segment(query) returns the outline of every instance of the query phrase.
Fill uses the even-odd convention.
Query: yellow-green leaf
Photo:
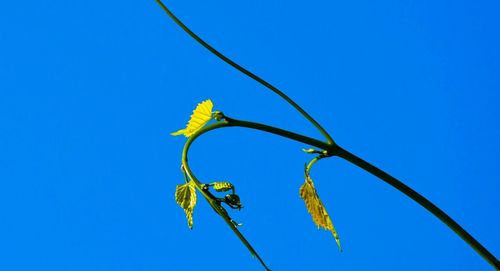
[[[312,180],[310,176],[306,176],[305,182],[300,188],[300,196],[304,201],[306,205],[307,210],[311,215],[314,222],[318,227],[330,231],[334,237],[339,248],[342,252],[342,250],[339,237],[327,212],[322,202],[317,193]]]
[[[192,216],[194,207],[195,207],[197,198],[196,197],[196,190],[193,183],[192,182],[182,185],[176,185],[175,199],[177,203],[180,207],[184,209],[188,223],[189,228],[192,228],[193,224],[193,220]]]
[[[182,129],[170,134],[174,136],[181,135],[188,137],[190,136],[202,128],[207,123],[212,119],[212,113],[213,105],[212,101],[209,99],[198,104],[190,118],[187,125],[185,129]]]
[[[218,192],[223,192],[228,191],[234,188],[232,184],[228,182],[215,182],[213,183],[212,184],[214,189]]]

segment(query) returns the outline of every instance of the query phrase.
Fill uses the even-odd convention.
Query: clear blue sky
[[[237,118],[263,122],[320,138],[319,133],[278,97],[214,57],[188,37],[163,12],[154,1],[51,1],[3,1],[0,16],[0,270],[182,270],[262,270],[258,263],[202,198],[194,212],[194,230],[188,230],[182,209],[174,202],[175,185],[184,182],[179,167],[184,139],[168,134],[183,127],[196,103],[211,97],[217,109]],[[325,126],[339,144],[394,175],[430,199],[460,223],[495,255],[500,256],[500,16],[499,1],[282,1],[194,1],[166,0],[166,4],[190,27],[222,52],[285,91]],[[340,235],[344,250],[340,254],[330,233],[317,230],[297,192],[303,181],[303,166],[311,157],[301,152],[304,145],[262,133],[238,128],[212,132],[194,143],[190,159],[194,171],[203,181],[228,180],[235,184],[246,208],[231,215],[244,225],[241,229],[272,270],[492,270],[490,266],[436,218],[383,182],[336,157],[317,163],[311,175]]]

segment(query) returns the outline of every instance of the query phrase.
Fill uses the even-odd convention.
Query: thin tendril
[[[325,129],[313,118],[309,114],[290,98],[276,87],[271,84],[238,64],[221,53],[214,48],[202,39],[192,31],[165,6],[160,0],[155,0],[160,6],[175,23],[180,27],[190,36],[209,51],[228,64],[239,71],[266,87],[278,95],[286,101],[291,105],[298,111],[309,121],[315,126],[326,139],[329,144],[333,144],[334,141]]]

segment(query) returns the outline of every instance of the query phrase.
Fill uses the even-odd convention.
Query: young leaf
[[[202,128],[207,123],[212,119],[212,113],[213,105],[212,101],[209,99],[198,104],[190,118],[187,125],[185,129],[182,129],[170,134],[174,136],[181,135],[188,137],[190,136]]]
[[[177,203],[180,207],[184,209],[188,223],[189,228],[192,229],[193,225],[193,217],[192,219],[193,210],[196,204],[196,190],[193,183],[192,182],[176,186],[175,199]]]
[[[225,192],[230,190],[234,188],[234,187],[231,183],[227,182],[216,182],[212,183],[214,189],[218,192]]]
[[[300,197],[304,200],[307,209],[309,213],[310,213],[315,224],[320,228],[331,231],[341,252],[342,250],[339,237],[327,212],[322,202],[319,197],[315,188],[312,180],[308,174],[306,174],[306,178],[304,184],[300,188]]]

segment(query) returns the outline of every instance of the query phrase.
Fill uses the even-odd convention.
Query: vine
[[[496,269],[500,271],[500,264],[497,258],[447,214],[423,196],[402,182],[385,172],[338,145],[323,127],[303,109],[283,92],[266,81],[241,66],[225,56],[199,37],[175,16],[160,0],[155,0],[174,22],[201,45],[225,62],[269,89],[281,97],[292,106],[320,131],[327,141],[319,140],[286,130],[264,124],[230,118],[219,111],[213,111],[213,104],[210,99],[198,104],[185,128],[171,134],[175,136],[182,135],[187,137],[182,154],[182,169],[185,179],[185,184],[177,186],[175,196],[177,202],[185,211],[189,228],[193,226],[193,211],[197,200],[196,191],[200,192],[217,214],[222,217],[227,224],[239,238],[253,256],[257,258],[266,270],[270,270],[256,251],[237,228],[241,225],[231,218],[225,206],[234,209],[241,209],[242,204],[233,184],[226,182],[203,183],[194,174],[188,163],[188,152],[193,142],[202,135],[216,129],[235,127],[254,129],[273,134],[299,142],[318,149],[303,150],[308,153],[317,155],[305,166],[304,176],[305,180],[299,192],[304,201],[309,212],[318,227],[331,231],[341,251],[340,239],[327,212],[320,199],[310,176],[310,170],[315,163],[322,159],[336,156],[345,160],[372,174],[407,196],[438,218],[460,237],[483,258]],[[216,195],[222,192],[232,192],[222,197]],[[212,120],[216,123],[209,124]]]

